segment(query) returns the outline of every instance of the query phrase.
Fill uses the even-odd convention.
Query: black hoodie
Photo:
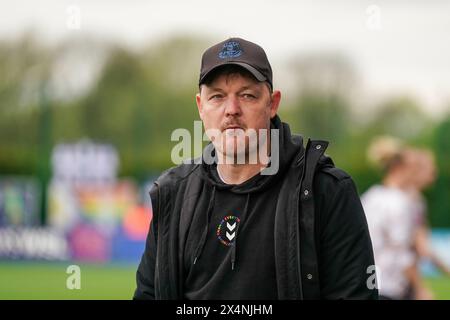
[[[214,166],[196,163],[186,163],[167,170],[155,181],[150,191],[153,210],[153,217],[147,239],[145,251],[136,274],[137,287],[134,295],[135,299],[229,298],[294,299],[377,299],[379,293],[373,286],[375,278],[372,272],[374,263],[370,237],[364,213],[354,184],[349,175],[334,166],[330,158],[323,155],[329,143],[325,141],[309,141],[304,149],[301,136],[290,135],[289,127],[276,116],[271,125],[280,130],[280,158],[278,174],[271,176],[256,176],[241,185],[231,186],[221,183]],[[243,221],[239,228],[237,221],[237,216]],[[229,215],[236,218],[224,219]]]
[[[275,117],[271,124],[272,129],[278,128],[280,139],[280,158],[272,160],[278,161],[278,172],[272,175],[256,175],[238,186],[224,183],[218,175],[216,163],[209,165],[203,162],[201,172],[205,188],[212,189],[211,195],[204,193],[199,202],[209,202],[206,212],[202,206],[197,206],[188,232],[184,253],[184,265],[186,277],[184,293],[186,299],[277,299],[277,288],[274,249],[274,231],[276,206],[281,180],[287,168],[296,155],[304,151],[301,140],[292,142],[288,126]],[[211,145],[204,152],[209,152]]]

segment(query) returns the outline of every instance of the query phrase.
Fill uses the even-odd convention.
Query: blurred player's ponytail
[[[402,141],[396,138],[389,136],[378,136],[373,139],[367,151],[367,156],[370,163],[377,168],[382,169],[384,173],[388,172],[396,166],[403,162],[403,156],[405,151],[405,147]]]

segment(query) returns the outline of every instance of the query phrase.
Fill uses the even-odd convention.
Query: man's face
[[[275,91],[271,94],[266,83],[256,81],[255,79],[246,77],[236,73],[237,74],[220,75],[214,79],[214,81],[208,85],[202,85],[200,93],[196,95],[196,100],[200,116],[203,122],[206,132],[217,150],[228,157],[235,156],[243,149],[246,155],[250,152],[256,151],[256,147],[253,142],[249,144],[249,131],[255,130],[257,136],[261,129],[265,129],[270,138],[270,120],[277,112],[281,96],[280,91]],[[211,135],[211,129],[215,129],[215,134]],[[257,139],[258,145],[263,142]],[[245,148],[241,148],[244,143]]]

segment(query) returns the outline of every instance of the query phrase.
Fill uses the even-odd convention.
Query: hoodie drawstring
[[[205,244],[206,242],[208,231],[210,220],[212,214],[214,203],[216,188],[217,187],[213,186],[212,195],[209,202],[206,217],[206,224],[202,234],[202,236],[198,245],[196,249],[193,264],[197,264],[196,263],[202,252]]]
[[[206,217],[206,224],[204,229],[199,243],[196,249],[194,258],[193,262],[194,266],[200,257],[203,251],[207,238],[210,221],[213,209],[216,190],[215,185],[213,188],[212,195],[209,202]],[[240,221],[241,221],[237,226],[235,234],[236,234],[234,242],[231,247],[231,269],[234,270],[236,263],[237,238],[239,233],[240,225],[244,220],[247,214],[249,205],[250,198],[250,194],[248,192],[246,202],[243,213],[241,216]]]
[[[236,229],[235,238],[234,242],[231,248],[231,268],[233,271],[236,263],[236,255],[237,239],[239,232],[240,226],[243,222],[247,214],[249,203],[250,197],[250,193],[248,193],[247,196],[246,202],[243,213],[241,216],[240,221],[241,221],[238,225]]]

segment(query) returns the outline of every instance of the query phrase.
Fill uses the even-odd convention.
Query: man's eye
[[[246,99],[254,99],[257,97],[251,94],[246,93],[246,94],[241,95]]]
[[[215,100],[223,98],[222,97],[222,95],[218,94],[212,96],[208,99],[211,100]]]

